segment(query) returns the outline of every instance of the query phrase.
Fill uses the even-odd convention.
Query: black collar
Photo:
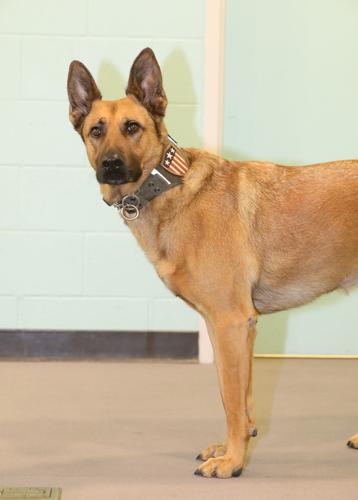
[[[149,175],[137,191],[132,194],[123,197],[122,201],[116,202],[112,206],[116,207],[125,221],[130,221],[138,218],[141,209],[145,207],[147,203],[158,196],[162,193],[183,183],[183,177],[188,169],[188,165],[184,154],[177,145],[177,143],[168,135],[169,143],[165,151],[161,164],[151,171]]]

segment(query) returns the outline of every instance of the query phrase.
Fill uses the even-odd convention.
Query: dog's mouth
[[[121,198],[120,198],[117,200],[112,202],[108,201],[103,195],[103,199],[102,197],[103,202],[109,206],[113,206],[115,204],[119,204],[121,200]]]
[[[117,185],[121,185],[131,181],[128,181],[121,179],[120,180],[116,179],[107,179],[104,181],[102,181],[97,178],[97,179],[100,184]]]
[[[102,195],[103,200],[107,205],[111,206],[117,203],[121,202],[122,198],[127,195],[133,193],[137,187],[136,182],[140,179],[141,175],[135,176],[130,176],[126,179],[115,179],[111,181],[101,182],[97,177]]]
[[[104,184],[112,186],[116,186],[136,182],[140,178],[141,174],[141,170],[137,169],[135,172],[121,171],[117,171],[108,173],[101,171],[102,172],[97,172],[96,177],[99,184]]]
[[[118,185],[105,184],[101,183],[100,185],[100,189],[102,196],[103,201],[109,206],[111,206],[115,204],[120,202],[122,200],[123,196],[121,188],[121,185],[116,184]]]

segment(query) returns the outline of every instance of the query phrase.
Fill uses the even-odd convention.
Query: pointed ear
[[[102,98],[101,94],[97,87],[95,82],[92,76],[85,66],[80,61],[72,61],[69,68],[67,87],[68,95],[70,103],[70,120],[77,131],[79,130],[85,118],[90,111],[93,101]]]
[[[133,64],[130,73],[128,84],[126,91],[127,95],[134,95],[153,117],[156,120],[161,119],[165,114],[167,103],[167,99],[163,88],[161,71],[152,49],[146,48],[138,55]]]

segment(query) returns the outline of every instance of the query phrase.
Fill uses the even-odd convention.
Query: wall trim
[[[0,330],[0,360],[13,359],[29,359],[33,358],[50,359],[136,359],[148,358],[194,360],[198,359],[198,332],[160,331],[124,331],[42,330]]]
[[[358,359],[358,354],[347,355],[331,354],[275,354],[254,354],[254,358],[258,358],[281,359]]]
[[[223,118],[223,99],[224,77],[224,45],[225,23],[225,0],[206,0],[205,9],[205,27],[204,50],[204,88],[203,111],[203,137],[204,147],[212,152],[219,153],[222,146]],[[199,325],[199,361],[202,363],[212,363],[214,359],[212,348],[204,320],[200,318]]]
[[[203,135],[204,147],[219,154],[222,146],[223,118],[223,98],[224,76],[224,45],[225,23],[225,0],[206,0],[205,11],[205,27],[204,50],[204,72]]]

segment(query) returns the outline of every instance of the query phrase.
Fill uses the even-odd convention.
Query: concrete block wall
[[[166,89],[170,102],[167,119],[169,130],[183,145],[201,146],[201,136],[204,17],[204,0],[174,2],[169,0],[127,2],[119,0],[0,0],[0,59],[1,63],[0,96],[1,136],[0,145],[0,329],[42,329],[197,330],[197,315],[166,290],[115,211],[103,204],[94,175],[88,166],[81,140],[69,125],[66,86],[68,65],[73,58],[85,63],[95,77],[105,98],[116,98],[123,95],[130,66],[139,51],[147,45],[153,48],[162,67]]]

